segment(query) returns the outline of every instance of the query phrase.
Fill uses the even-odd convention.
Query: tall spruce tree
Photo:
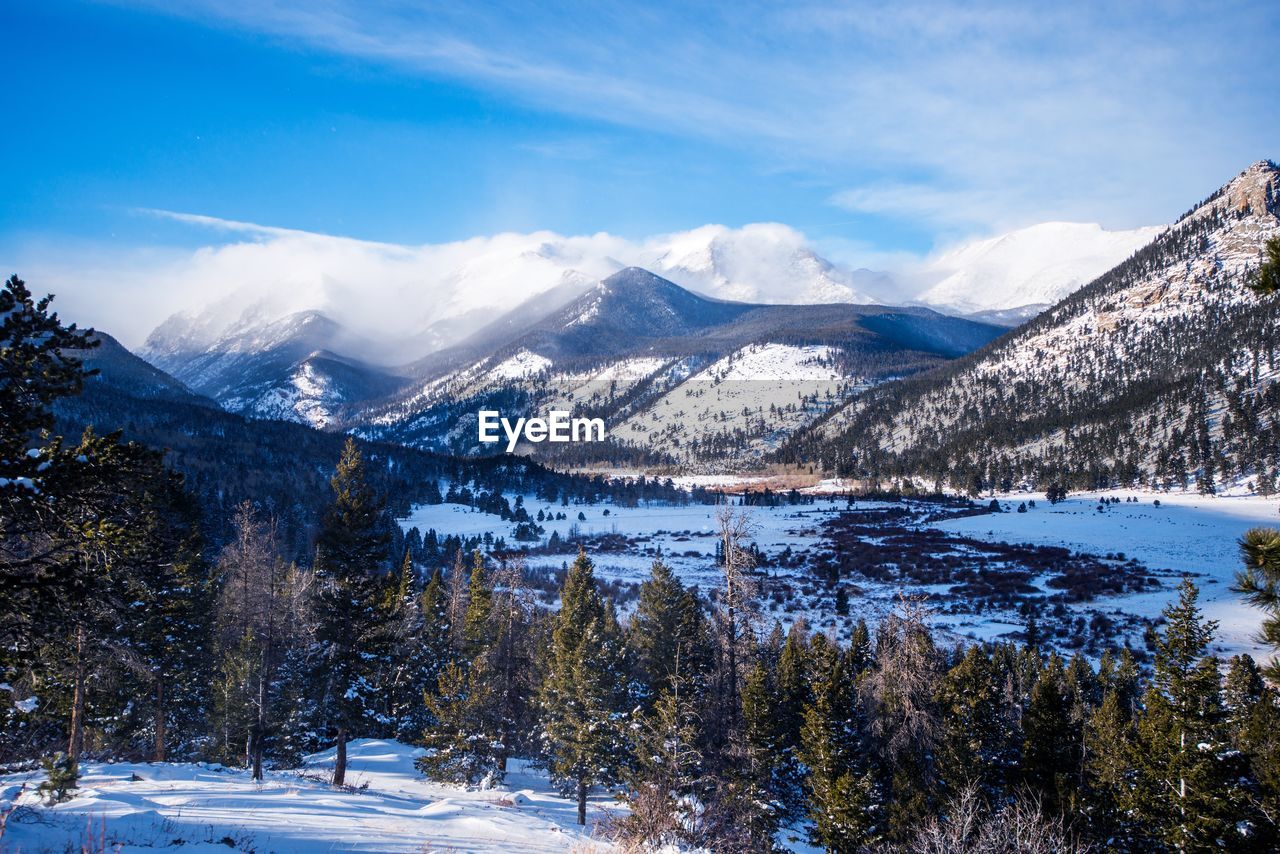
[[[1137,843],[1140,837],[1134,826],[1134,784],[1133,760],[1135,753],[1132,707],[1119,690],[1112,688],[1106,692],[1100,705],[1090,714],[1084,730],[1085,761],[1084,768],[1084,792],[1082,810],[1085,828],[1094,839],[1101,840],[1119,850],[1128,850]]]
[[[1245,840],[1241,834],[1243,817],[1226,754],[1229,748],[1223,726],[1217,662],[1206,655],[1217,624],[1203,619],[1198,604],[1198,590],[1188,577],[1179,588],[1179,601],[1164,609],[1165,629],[1157,639],[1153,681],[1143,699],[1143,707],[1137,723],[1138,770],[1137,807],[1148,833],[1158,842],[1178,851],[1218,849],[1238,850]]]
[[[610,629],[616,625],[597,586],[593,566],[585,552],[580,552],[569,570],[561,591],[561,607],[556,617],[545,666],[545,676],[540,697],[542,747],[551,776],[564,792],[576,796],[578,824],[586,824],[587,795],[593,785],[617,782],[627,749],[623,723],[625,703],[624,675],[621,671],[621,639]]]
[[[1038,796],[1045,809],[1053,815],[1071,810],[1076,805],[1079,747],[1076,743],[1069,716],[1070,710],[1065,689],[1065,672],[1060,656],[1051,654],[1031,692],[1030,701],[1022,718],[1023,740],[1021,770],[1022,780],[1029,789]]]
[[[1014,744],[1014,728],[1003,694],[1002,675],[985,649],[974,645],[943,677],[939,690],[939,701],[943,730],[939,745],[940,776],[951,797],[955,797],[969,785],[976,785],[985,797],[992,798],[1004,790],[1018,754]]]
[[[325,515],[316,550],[317,606],[318,621],[316,641],[320,649],[317,676],[323,685],[323,714],[337,742],[333,784],[343,786],[345,779],[347,738],[365,722],[367,712],[376,706],[375,687],[369,682],[374,660],[385,652],[385,639],[378,606],[389,541],[383,520],[384,503],[367,482],[363,457],[353,439],[348,438],[331,484],[335,499]]]
[[[813,825],[810,841],[832,851],[849,852],[859,850],[868,841],[874,827],[872,806],[873,776],[858,760],[866,754],[861,750],[859,729],[856,719],[853,685],[846,658],[825,635],[817,634],[813,640],[811,655],[813,679],[812,699],[803,712],[800,755],[808,772],[807,781]]]
[[[641,699],[646,707],[651,707],[656,698],[670,689],[678,662],[683,677],[697,692],[703,685],[710,660],[708,631],[702,607],[694,592],[683,585],[668,566],[659,559],[652,563],[649,577],[640,586],[636,609],[629,624],[627,638],[641,687]]]

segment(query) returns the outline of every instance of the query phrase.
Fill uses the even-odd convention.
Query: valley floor
[[[1037,499],[1037,508],[1026,513],[1007,512],[938,522],[937,528],[984,540],[1055,545],[1086,552],[1120,552],[1138,559],[1156,574],[1168,577],[1162,590],[1106,599],[1107,606],[1131,614],[1154,617],[1172,600],[1177,577],[1190,573],[1201,592],[1200,603],[1206,617],[1220,622],[1214,651],[1221,656],[1245,652],[1260,658],[1273,654],[1254,640],[1263,616],[1229,589],[1242,565],[1237,541],[1249,529],[1262,526],[1280,527],[1280,500],[1247,495],[1208,495],[1125,490],[1076,494],[1054,506],[1038,496],[1015,493],[997,497],[1010,510],[1029,498]],[[1101,498],[1119,498],[1121,502],[1098,509]]]
[[[332,771],[333,751],[309,756],[303,769],[267,772],[263,783],[254,783],[246,771],[205,764],[155,763],[85,763],[77,797],[53,807],[44,807],[34,791],[44,772],[0,775],[0,816],[17,800],[0,837],[0,852],[30,854],[49,851],[137,851],[172,848],[188,852],[214,851],[297,852],[338,851],[395,852],[601,852],[613,849],[602,837],[609,814],[620,809],[609,795],[597,792],[590,802],[586,829],[576,826],[576,804],[553,793],[544,775],[515,760],[503,786],[481,792],[427,782],[412,765],[419,750],[397,742],[365,739],[349,743],[348,788],[336,789],[324,781]]]
[[[996,495],[1004,511],[937,520],[921,505],[906,526],[916,531],[934,530],[955,538],[955,558],[963,565],[976,543],[1061,547],[1075,554],[1097,556],[1119,573],[1121,560],[1107,560],[1108,554],[1136,560],[1159,587],[1069,603],[1065,621],[1102,614],[1116,622],[1114,644],[1141,646],[1141,623],[1155,618],[1176,595],[1175,589],[1183,573],[1194,576],[1207,618],[1221,621],[1213,652],[1225,656],[1245,652],[1261,658],[1271,654],[1253,639],[1263,616],[1229,590],[1240,565],[1237,541],[1250,527],[1280,524],[1280,499],[1250,496],[1120,490],[1074,495],[1052,506],[1040,492]],[[631,585],[643,581],[654,558],[661,556],[684,580],[709,591],[720,583],[715,561],[715,507],[705,505],[624,507],[612,505],[549,507],[526,495],[525,504],[531,514],[542,508],[567,514],[567,520],[542,522],[546,538],[556,531],[562,539],[576,534],[610,544],[606,551],[588,547],[600,578]],[[837,618],[831,593],[815,578],[813,566],[839,551],[828,526],[848,511],[847,500],[818,495],[812,505],[745,508],[755,529],[754,540],[769,558],[790,550],[794,565],[772,567],[768,590],[785,592],[785,596],[767,596],[761,605],[764,630],[777,619],[786,625],[801,615],[814,627],[847,635],[848,621]],[[938,598],[937,623],[956,639],[995,639],[1021,631],[1025,620],[1011,607],[972,608],[954,583],[916,584],[860,575],[857,565],[841,579],[851,590],[851,612],[872,622],[892,607],[901,592],[924,592]],[[444,534],[511,536],[513,524],[456,503],[417,507],[401,525]],[[533,554],[526,561],[532,567],[558,568],[573,559],[571,548],[562,554]],[[912,502],[856,501],[853,509],[870,514],[891,512]],[[1032,579],[1031,597],[1046,597],[1054,593],[1045,576]],[[876,541],[875,531],[859,535],[868,544]],[[974,506],[984,510],[991,499],[983,496]],[[1034,501],[1036,505],[1019,514],[1017,506]],[[1099,509],[1101,498],[1120,498]]]

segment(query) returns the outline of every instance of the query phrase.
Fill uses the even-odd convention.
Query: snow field
[[[82,844],[127,852],[172,848],[185,852],[268,851],[283,854],[323,851],[405,852],[606,852],[613,847],[601,838],[608,813],[620,809],[607,794],[597,793],[590,799],[587,828],[576,826],[576,804],[555,795],[544,776],[515,760],[503,786],[473,792],[424,780],[412,763],[421,750],[393,741],[363,739],[349,742],[348,788],[336,789],[324,781],[332,771],[333,750],[309,756],[303,769],[267,772],[262,783],[253,783],[247,771],[202,764],[158,763],[86,763],[77,796],[53,807],[43,806],[34,791],[44,772],[0,775],[0,791],[6,806],[25,783],[26,787],[0,841],[0,850],[18,852],[79,850]]]

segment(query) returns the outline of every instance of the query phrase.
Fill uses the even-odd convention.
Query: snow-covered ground
[[[241,851],[274,852],[357,851],[378,852],[588,852],[613,850],[602,834],[607,813],[620,809],[608,795],[599,792],[591,799],[586,829],[576,826],[576,804],[551,792],[545,777],[515,761],[503,786],[485,791],[468,791],[425,781],[412,765],[418,750],[396,742],[364,739],[349,743],[348,789],[336,789],[324,781],[332,770],[333,751],[310,756],[303,770],[268,772],[262,784],[254,783],[247,772],[214,765],[169,763],[86,763],[77,796],[62,804],[46,808],[34,791],[44,772],[0,775],[0,810],[10,804],[23,785],[28,785],[0,840],[0,851],[23,852],[98,850],[127,852],[171,848],[186,852]]]
[[[1117,490],[1074,495],[1052,506],[1041,495],[1011,494],[997,497],[1012,508],[1031,497],[1038,505],[1026,513],[993,514],[941,522],[936,527],[985,540],[1065,546],[1075,551],[1099,553],[1118,552],[1136,558],[1158,574],[1192,574],[1201,592],[1201,603],[1206,617],[1219,621],[1218,649],[1224,654],[1247,652],[1255,656],[1271,654],[1254,639],[1262,619],[1261,612],[1247,605],[1229,589],[1241,564],[1237,541],[1250,527],[1280,526],[1280,501],[1252,496],[1206,496],[1197,494]],[[1174,578],[1161,591],[1113,598],[1107,604],[1128,613],[1155,616],[1173,598]],[[1121,502],[1097,511],[1100,497],[1119,497]]]
[[[566,507],[542,503],[527,495],[524,505],[532,517],[540,509],[566,513],[566,520],[540,522],[548,539],[556,531],[563,539],[574,533],[589,536],[617,534],[642,540],[635,549],[624,553],[592,554],[598,577],[638,582],[645,578],[655,557],[659,556],[687,582],[707,586],[717,583],[720,574],[714,563],[717,538],[716,506],[697,504],[674,506],[657,504],[626,508],[615,505],[574,505]],[[806,506],[752,507],[745,508],[753,527],[753,541],[763,550],[774,554],[790,546],[793,551],[812,549],[820,543],[822,522],[847,507],[846,500],[825,500]],[[515,526],[495,516],[460,504],[419,505],[401,524],[406,530],[416,526],[423,533],[433,528],[440,535],[478,536],[487,533],[507,537],[509,544]],[[527,565],[560,567],[571,555],[535,555],[528,557]],[[875,506],[864,500],[858,507]]]
[[[1240,564],[1237,541],[1251,526],[1280,525],[1279,501],[1255,497],[1119,491],[1075,495],[1053,506],[1040,494],[1015,493],[997,496],[1008,512],[929,523],[934,528],[984,541],[1067,547],[1073,552],[1103,555],[1118,553],[1137,559],[1162,582],[1159,590],[1105,597],[1069,607],[1078,612],[1155,617],[1174,597],[1179,576],[1188,573],[1196,577],[1206,617],[1221,622],[1215,651],[1224,656],[1244,651],[1259,657],[1271,654],[1254,639],[1263,615],[1229,590]],[[705,505],[620,507],[615,505],[551,506],[525,496],[525,506],[532,516],[539,510],[566,513],[567,520],[541,522],[548,538],[556,530],[562,539],[576,532],[589,536],[617,533],[635,541],[626,551],[592,554],[599,578],[640,583],[647,575],[650,564],[660,554],[684,581],[709,589],[720,583],[715,561],[717,508]],[[793,553],[809,554],[825,546],[823,523],[846,509],[845,499],[818,498],[811,506],[745,507],[755,528],[754,541],[770,557],[790,548]],[[401,525],[440,534],[512,536],[513,524],[462,505],[444,504],[418,507]],[[940,618],[940,624],[958,635],[990,640],[1021,629],[1024,620],[1014,614],[991,613]],[[815,590],[810,596],[783,604],[764,601],[766,630],[775,617],[785,624],[801,614],[813,625],[845,629],[832,619],[830,598]],[[904,587],[854,579],[861,592],[854,610],[872,620],[890,608]],[[527,560],[530,567],[561,567],[572,555],[533,555]],[[812,576],[806,568],[775,570],[803,586]],[[1019,503],[1034,499],[1037,506],[1024,513],[1013,512]],[[858,501],[856,507],[865,510],[889,506],[878,502]],[[1099,496],[1121,498],[1098,512]]]

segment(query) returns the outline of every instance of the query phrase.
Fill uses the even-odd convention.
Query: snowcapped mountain
[[[395,374],[334,353],[327,348],[338,347],[359,351],[368,347],[360,338],[318,311],[304,311],[270,322],[260,322],[255,315],[247,315],[216,339],[200,348],[200,334],[183,334],[191,325],[200,331],[199,319],[173,318],[149,338],[146,353],[151,362],[193,389],[218,401],[225,409],[257,417],[296,421],[324,428],[334,421],[338,408],[352,400],[361,400],[390,392],[400,381]]]
[[[699,333],[703,320],[724,323],[743,312],[724,303],[788,305],[871,304],[894,293],[894,280],[889,275],[844,269],[815,253],[801,233],[784,225],[765,223],[735,229],[714,225],[633,242],[604,234],[568,238],[548,232],[509,234],[425,247],[402,247],[274,229],[261,239],[210,252],[205,279],[244,281],[242,286],[202,308],[173,315],[152,332],[140,354],[202,395],[212,397],[231,411],[328,427],[358,418],[371,402],[386,397],[408,377],[419,378],[463,370],[480,359],[512,355],[500,351],[520,335],[540,331],[577,356],[598,345],[611,352],[637,336],[666,339]],[[960,248],[927,264],[933,286],[921,299],[952,315],[986,311],[997,324],[1023,319],[1029,306],[1075,287],[1112,256],[1123,257],[1153,229],[1111,234],[1091,225],[1049,224]],[[679,293],[630,280],[626,300],[610,296],[609,328],[586,322],[603,296],[599,282],[628,267],[643,268]],[[695,325],[659,329],[664,319],[679,318]],[[756,313],[757,324],[782,318]],[[757,329],[752,341],[761,342],[767,330]]]
[[[989,239],[968,242],[931,258],[922,268],[921,277],[935,282],[915,300],[949,312],[974,315],[988,314],[1011,324],[1030,317],[1049,305],[1054,304],[1118,264],[1157,237],[1165,227],[1151,227],[1111,232],[1096,224],[1048,222],[1017,230]]]
[[[402,371],[395,366],[418,362],[477,336],[496,347],[529,322],[570,306],[605,278],[635,263],[677,279],[692,290],[714,297],[793,303],[872,300],[858,283],[885,284],[873,276],[843,271],[808,249],[802,234],[779,224],[761,224],[737,229],[715,226],[633,242],[606,235],[566,237],[550,233],[512,234],[413,249],[271,229],[265,242],[240,244],[213,253],[211,263],[221,278],[250,267],[245,285],[202,308],[174,314],[152,332],[141,351],[145,358],[232,411],[326,426],[351,402],[382,394]],[[614,306],[618,328],[661,319],[655,305]],[[383,275],[379,282],[356,282],[357,275],[371,269]]]
[[[650,240],[635,263],[692,290],[723,299],[760,303],[784,304],[849,303],[868,304],[895,300],[893,281],[887,275],[866,270],[846,271],[815,253],[800,232],[779,223],[760,223],[733,230],[716,224]]]
[[[1265,494],[1274,488],[1280,432],[1280,356],[1275,333],[1280,317],[1280,300],[1260,298],[1246,287],[1268,239],[1280,234],[1280,167],[1264,160],[1254,164],[1125,261],[1015,331],[939,370],[878,388],[852,401],[810,434],[797,437],[784,456],[793,460],[820,456],[832,467],[873,477],[919,475],[963,488],[1058,483],[1080,488],[1137,483],[1159,487],[1197,485],[1209,492],[1223,481],[1251,481]]]
[[[179,353],[199,352],[258,327],[271,327],[295,315],[315,312],[337,321],[361,341],[339,346],[327,341],[323,348],[375,364],[404,364],[459,342],[499,316],[532,300],[560,299],[562,304],[627,266],[645,267],[707,297],[765,302],[872,302],[889,294],[864,290],[886,284],[873,273],[845,271],[814,253],[801,233],[779,224],[756,224],[737,229],[714,225],[634,242],[606,234],[567,237],[550,232],[507,234],[418,247],[374,243],[278,229],[257,229],[253,239],[203,252],[189,277],[205,293],[222,294],[205,305],[172,315],[151,334],[144,348],[149,358],[167,358]],[[243,282],[228,293],[225,281]]]
[[[539,446],[538,453],[572,457],[566,461],[732,465],[755,459],[838,403],[875,383],[937,365],[991,340],[999,328],[916,308],[906,309],[847,305],[762,305],[709,299],[640,268],[625,268],[560,309],[520,325],[506,318],[468,342],[427,358],[413,368],[418,378],[386,400],[352,414],[347,425],[363,435],[420,447],[461,452],[486,451],[477,443],[476,412],[493,408],[512,418],[560,408],[605,419],[610,431],[606,446]]]

